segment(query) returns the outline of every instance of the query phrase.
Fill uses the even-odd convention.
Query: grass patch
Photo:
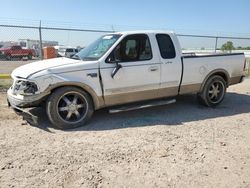
[[[250,77],[250,70],[249,68],[246,74],[247,77]]]
[[[0,89],[3,90],[7,90],[12,84],[12,79],[0,79]]]
[[[11,79],[11,78],[10,74],[0,74],[0,79]]]
[[[248,70],[246,72],[246,76],[249,77],[250,77],[250,58],[246,58]]]

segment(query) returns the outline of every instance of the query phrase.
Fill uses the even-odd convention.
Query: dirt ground
[[[217,108],[208,108],[198,105],[194,94],[177,98],[177,103],[171,105],[109,115],[106,109],[97,111],[88,125],[74,130],[63,131],[52,128],[49,123],[43,110],[38,108],[31,110],[33,114],[38,115],[38,124],[29,125],[6,106],[6,93],[0,93],[0,187],[126,187],[231,187],[250,187],[250,78],[243,83],[229,88],[224,102]]]

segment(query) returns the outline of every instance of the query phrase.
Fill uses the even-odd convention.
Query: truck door
[[[161,65],[161,79],[160,83],[159,96],[165,97],[174,96],[178,94],[179,85],[180,83],[182,70],[180,50],[178,49],[179,45],[174,45],[173,41],[170,35],[166,34],[156,34],[156,39],[158,44],[160,55],[159,53]],[[180,44],[176,41],[175,40],[175,44]]]
[[[14,56],[21,56],[22,54],[22,50],[21,46],[12,46],[11,49],[11,55]]]
[[[11,52],[11,56],[15,56],[14,57],[19,55],[20,52],[19,51],[17,47],[18,46],[12,46],[11,49],[10,54]]]
[[[133,34],[125,37],[115,48],[108,57],[105,62],[100,62],[100,68],[103,85],[104,98],[106,105],[114,105],[137,101],[149,99],[156,98],[159,87],[160,81],[160,64],[158,60],[157,62],[157,57],[153,55],[154,51],[151,47],[151,41],[149,36],[145,34]],[[113,77],[113,79],[111,75],[117,65],[121,67]]]

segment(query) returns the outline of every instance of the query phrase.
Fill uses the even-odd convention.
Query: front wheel
[[[66,129],[75,128],[81,126],[83,126],[91,117],[94,111],[93,104],[91,97],[84,91],[78,88],[74,87],[63,87],[65,88],[60,88],[54,91],[48,99],[47,102],[46,107],[46,111],[49,118],[49,119],[54,126],[61,129]]]
[[[12,60],[12,56],[8,54],[7,56],[6,54],[6,60],[11,61]]]
[[[205,84],[203,89],[201,93],[199,94],[198,95],[199,102],[200,102],[205,105],[210,107],[214,107],[221,103],[223,101],[226,91],[226,81],[220,76],[216,75],[211,77],[210,77]]]

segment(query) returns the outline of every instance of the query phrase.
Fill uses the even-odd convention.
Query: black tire
[[[27,58],[29,59],[27,60],[32,60],[32,54],[28,54]]]
[[[46,110],[48,117],[50,121],[53,125],[54,126],[60,129],[69,129],[79,127],[84,125],[91,117],[94,111],[94,108],[93,104],[92,99],[89,94],[82,90],[78,88],[74,87],[65,87],[57,89],[53,92],[47,100],[46,106]]]
[[[6,54],[6,60],[11,61],[12,60],[12,56],[8,54],[7,56]]]
[[[198,101],[202,104],[209,107],[214,107],[220,104],[223,100],[226,93],[226,90],[227,86],[226,82],[221,76],[215,75],[213,76],[211,76],[206,82],[203,88],[202,92],[197,95]]]

